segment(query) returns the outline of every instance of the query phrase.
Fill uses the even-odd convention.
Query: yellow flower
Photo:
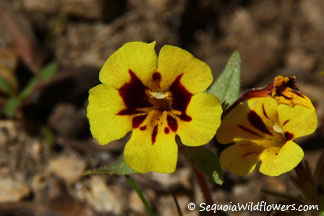
[[[179,135],[183,144],[190,146],[198,146],[208,143],[215,134],[220,124],[222,109],[219,101],[215,96],[203,92],[212,83],[212,74],[209,67],[186,51],[177,47],[168,45],[163,46],[157,58],[154,48],[155,42],[150,43],[138,42],[130,42],[125,44],[108,58],[100,72],[99,79],[103,83],[89,90],[89,103],[87,111],[87,116],[89,120],[91,133],[98,142],[103,145],[123,137],[131,130],[132,136],[125,146],[124,153],[125,162],[137,172],[142,173],[151,171],[163,173],[172,173],[176,167],[178,148],[174,136]]]
[[[296,77],[285,77],[279,76],[275,78],[274,83],[260,90],[252,90],[241,97],[229,110],[225,116],[219,129],[216,136],[219,142],[223,144],[235,142],[235,144],[224,150],[220,156],[220,162],[223,167],[240,176],[246,175],[252,172],[259,161],[261,161],[260,170],[261,173],[272,176],[278,176],[295,168],[302,159],[304,155],[303,150],[293,140],[297,138],[311,134],[315,131],[318,122],[316,112],[310,100],[304,95],[300,93],[294,83]]]

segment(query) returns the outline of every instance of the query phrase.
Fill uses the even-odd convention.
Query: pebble
[[[1,177],[0,175],[0,203],[2,202],[19,201],[24,198],[28,196],[31,192],[30,188],[29,187],[23,180],[18,177],[17,178],[5,177]]]
[[[51,160],[48,167],[48,171],[49,173],[53,173],[56,175],[69,183],[74,183],[78,180],[79,180],[85,170],[86,166],[86,162],[82,159],[76,156],[66,155],[61,155]]]

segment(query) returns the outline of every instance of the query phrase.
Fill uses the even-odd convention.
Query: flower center
[[[274,131],[278,133],[282,134],[283,131],[281,127],[278,123],[274,123],[273,128]]]
[[[164,92],[159,90],[157,91],[152,91],[150,90],[149,92],[151,96],[152,96],[156,99],[163,99],[169,96],[169,92]]]
[[[125,108],[119,111],[116,115],[128,115],[132,116],[132,126],[134,129],[138,128],[141,130],[148,130],[152,131],[152,144],[154,144],[156,138],[159,130],[158,128],[162,126],[165,127],[162,131],[167,134],[171,131],[176,132],[178,128],[178,120],[180,120],[188,122],[192,120],[191,116],[187,115],[186,111],[192,95],[182,84],[180,80],[183,74],[178,75],[167,90],[161,90],[160,83],[163,78],[159,72],[155,72],[152,74],[152,78],[150,82],[149,87],[145,86],[142,82],[130,68],[129,73],[131,78],[130,81],[126,83],[118,89],[119,93],[125,104]],[[150,121],[145,121],[147,117]],[[166,122],[165,126],[162,121]]]
[[[147,90],[148,98],[149,102],[153,105],[153,109],[156,110],[160,111],[161,113],[164,111],[171,111],[172,109],[171,104],[172,106],[172,93],[167,91],[168,92],[164,92],[160,90],[156,90],[152,91],[153,90]]]

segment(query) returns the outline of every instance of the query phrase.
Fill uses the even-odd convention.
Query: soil
[[[319,125],[315,133],[298,141],[304,150],[312,170],[324,147],[324,5],[322,0],[261,0],[203,0],[67,0],[1,0],[0,5],[0,76],[9,81],[19,91],[48,63],[55,62],[58,66],[58,71],[52,80],[36,89],[14,117],[6,117],[3,108],[7,96],[0,92],[0,215],[13,216],[23,215],[30,216],[122,216],[147,215],[144,207],[137,195],[131,188],[123,176],[83,176],[83,171],[112,163],[119,157],[129,136],[105,146],[99,146],[90,134],[86,113],[88,90],[99,83],[98,72],[108,56],[126,42],[138,40],[147,42],[156,41],[158,51],[165,43],[182,47],[210,65],[215,79],[219,76],[232,52],[239,50],[242,60],[241,88],[242,92],[252,88],[262,87],[271,82],[276,75],[296,75],[298,88],[311,99],[318,113]],[[157,214],[163,216],[178,215],[173,196],[177,198],[183,215],[199,215],[198,211],[188,211],[187,204],[192,201],[198,203],[205,201],[188,162],[180,155],[176,173],[165,175],[153,173],[133,176]],[[210,182],[214,202],[218,204],[241,203],[264,201],[277,204],[282,199],[260,192],[264,189],[296,195],[300,194],[292,182],[293,171],[278,177],[268,177],[255,172],[245,177],[237,177],[225,170],[225,182],[221,187]],[[266,212],[227,212],[229,216],[267,215]],[[208,147],[219,152],[221,148],[218,144],[211,142]],[[10,73],[5,73],[4,67],[9,69]]]

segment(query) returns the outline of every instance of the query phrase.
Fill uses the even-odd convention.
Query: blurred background
[[[98,72],[108,56],[127,41],[157,41],[157,52],[165,43],[182,47],[210,65],[216,79],[220,74],[232,52],[238,49],[242,59],[242,92],[252,88],[262,87],[271,82],[276,75],[296,75],[298,88],[314,102],[319,118],[319,125],[315,134],[296,141],[305,149],[305,158],[313,168],[324,148],[324,5],[322,0],[267,0],[263,1],[251,0],[65,0],[0,0],[0,215],[11,216],[97,216],[146,215],[144,207],[123,176],[81,176],[85,170],[109,164],[119,156],[128,137],[106,146],[100,146],[92,139],[86,117],[88,90],[99,83]],[[177,215],[177,210],[172,195],[176,196],[184,215],[198,215],[198,211],[188,212],[187,205],[190,201],[203,202],[203,197],[190,168],[190,163],[180,155],[176,172],[168,175],[156,174],[134,175],[134,179],[142,189],[157,214],[162,216]],[[255,172],[246,177],[236,177],[225,171],[225,183],[221,186],[210,183],[214,202],[218,204],[257,202],[262,200],[272,203],[280,202],[280,198],[261,193],[262,189],[298,195],[298,191],[291,180],[294,171],[278,177],[267,177]],[[210,147],[219,152],[219,146],[210,142]],[[245,215],[267,215],[256,212],[246,212]],[[226,212],[234,216],[243,214],[236,212]]]

